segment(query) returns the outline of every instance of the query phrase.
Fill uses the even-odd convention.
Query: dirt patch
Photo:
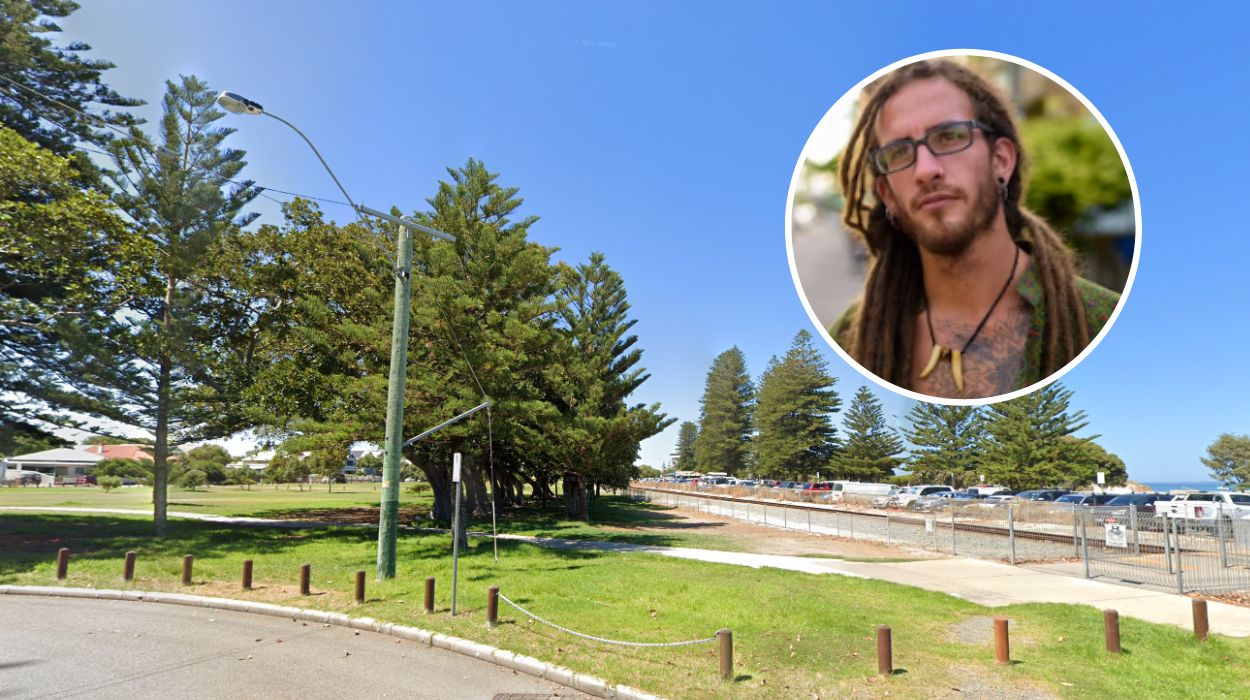
[[[939,698],[961,698],[971,700],[1055,700],[1056,696],[1046,690],[1025,684],[1008,682],[994,678],[982,671],[966,668],[956,668],[951,670],[952,686],[945,689],[936,689],[930,697]]]
[[[678,508],[665,510],[666,521],[663,525],[651,526],[642,523],[625,528],[605,527],[605,529],[634,533],[651,533],[670,536],[676,528],[684,534],[696,534],[713,536],[731,543],[734,550],[756,553],[799,556],[827,556],[833,558],[844,557],[870,559],[918,559],[945,558],[945,555],[902,546],[895,546],[867,541],[748,523],[732,518],[710,514],[691,512]]]
[[[1250,593],[1234,593],[1190,593],[1189,597],[1197,599],[1202,599],[1244,607],[1250,607]]]
[[[260,514],[260,517],[267,517],[276,519],[325,522],[340,524],[377,524],[380,516],[380,508],[375,506],[360,506],[356,507],[314,508]],[[424,520],[428,515],[428,509],[414,506],[401,506],[399,510],[399,521],[406,524]]]
[[[948,638],[954,642],[971,645],[992,646],[994,637],[994,618],[986,616],[974,616],[965,619],[948,628]]]

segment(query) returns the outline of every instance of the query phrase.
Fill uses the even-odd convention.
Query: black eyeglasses
[[[915,163],[918,146],[925,145],[935,157],[955,153],[969,148],[973,142],[973,129],[979,129],[989,136],[994,135],[994,130],[987,125],[975,120],[968,120],[943,123],[928,129],[922,139],[901,138],[872,151],[868,156],[873,167],[879,175],[887,175],[906,169]]]

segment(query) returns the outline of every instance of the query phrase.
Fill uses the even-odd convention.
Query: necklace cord
[[[965,354],[976,338],[1009,288],[1017,270],[1020,249],[1017,245],[1011,271],[1004,285],[972,334],[961,349],[959,354]],[[926,297],[925,302],[925,314],[931,342],[935,346],[937,345],[930,312]]]

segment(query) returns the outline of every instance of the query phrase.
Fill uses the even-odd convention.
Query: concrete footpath
[[[909,562],[869,562],[685,548],[662,547],[507,535],[500,535],[500,539],[517,539],[548,547],[602,551],[637,552],[756,568],[768,567],[814,574],[834,574],[886,581],[943,593],[990,607],[1027,603],[1057,603],[1086,605],[1100,609],[1116,609],[1120,615],[1192,629],[1192,599],[1186,596],[1129,585],[1089,579],[1072,575],[1065,566],[1031,568],[972,558],[929,559]],[[1236,637],[1250,637],[1250,608],[1209,601],[1210,632]]]
[[[755,568],[769,567],[812,574],[832,574],[887,581],[947,594],[979,604],[994,607],[1025,603],[1058,603],[1087,605],[1099,609],[1115,609],[1123,616],[1190,629],[1192,624],[1192,599],[1186,596],[1120,583],[1085,579],[1064,565],[1027,567],[971,558],[958,558],[879,563],[825,558],[818,558],[537,537],[501,534],[498,538],[523,541],[546,547],[609,552],[644,553]],[[1208,603],[1211,632],[1236,637],[1250,637],[1250,608],[1212,601]],[[169,517],[188,517],[211,522],[282,528],[330,526],[334,523],[286,521],[171,512]],[[29,511],[148,515],[151,511],[75,508],[0,507],[0,512]],[[490,533],[470,533],[488,538]]]

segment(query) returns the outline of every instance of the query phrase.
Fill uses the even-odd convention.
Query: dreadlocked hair
[[[965,92],[974,106],[975,119],[992,128],[992,137],[1012,140],[1018,154],[1016,166],[1006,184],[1004,211],[1007,227],[1016,243],[1030,255],[1044,290],[1046,323],[1042,340],[1041,375],[1050,375],[1074,359],[1090,341],[1085,309],[1076,286],[1076,258],[1062,237],[1037,215],[1021,205],[1025,154],[1006,100],[983,77],[966,67],[946,59],[912,63],[878,80],[866,90],[867,99],[839,165],[838,179],[846,203],[841,216],[845,226],[862,238],[870,254],[870,263],[858,312],[850,326],[849,351],[856,361],[878,376],[904,388],[910,385],[915,315],[923,308],[923,277],[918,244],[890,221],[882,201],[866,202],[878,175],[871,170],[869,155],[879,144],[873,127],[884,103],[904,86],[918,79],[944,78]]]

